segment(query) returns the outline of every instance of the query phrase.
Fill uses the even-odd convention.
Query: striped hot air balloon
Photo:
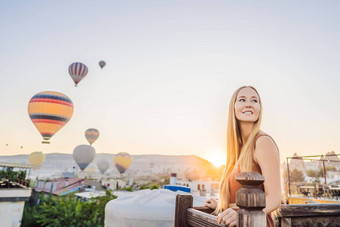
[[[122,152],[115,155],[114,159],[114,163],[118,171],[122,174],[128,169],[132,162],[132,158],[129,153],[124,152]]]
[[[91,146],[95,141],[96,141],[99,136],[99,132],[98,130],[93,128],[90,128],[86,130],[85,135],[85,136]]]
[[[77,62],[73,62],[69,67],[69,73],[74,82],[76,87],[77,87],[77,85],[87,74],[88,73],[88,69],[86,65],[82,63]]]
[[[28,112],[31,119],[33,123],[41,134],[44,140],[42,143],[49,143],[49,139],[69,121],[73,114],[73,104],[70,98],[63,94],[58,92],[49,91],[45,91],[37,94],[32,97],[28,105]]]

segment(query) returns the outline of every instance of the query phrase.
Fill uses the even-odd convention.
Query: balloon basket
[[[42,141],[42,144],[50,144],[50,142],[48,141]]]

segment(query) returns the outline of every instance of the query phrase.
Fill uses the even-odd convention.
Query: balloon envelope
[[[33,152],[29,155],[28,159],[30,164],[34,165],[38,165],[39,166],[43,163],[45,159],[45,155],[41,152]]]
[[[92,146],[88,145],[79,145],[74,149],[73,153],[73,157],[75,161],[78,165],[81,170],[83,170],[92,162],[94,158],[96,153],[94,148]]]
[[[90,144],[91,145],[96,141],[99,136],[99,132],[98,130],[93,128],[90,128],[86,130],[85,135],[85,136],[87,140]]]
[[[97,166],[101,173],[103,174],[110,166],[109,162],[108,160],[103,158],[104,159],[100,159],[97,163]]]
[[[118,171],[122,174],[128,169],[132,162],[132,158],[129,153],[124,152],[120,152],[122,153],[118,153],[114,158],[114,163]]]
[[[70,98],[63,94],[58,92],[49,91],[45,91],[37,94],[32,97],[28,105],[28,112],[31,119],[33,123],[41,134],[46,143],[49,143],[45,141],[47,141],[69,121],[73,114],[73,104]]]
[[[86,65],[82,63],[78,62],[73,62],[69,67],[69,73],[75,84],[77,86],[78,83],[87,75],[88,71],[88,69]]]
[[[85,169],[84,172],[86,172],[92,174],[97,172],[97,166],[93,163],[89,164]]]
[[[101,69],[106,65],[105,61],[101,61],[100,60],[99,65],[101,68]]]

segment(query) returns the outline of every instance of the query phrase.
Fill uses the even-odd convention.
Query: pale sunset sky
[[[0,142],[0,155],[28,154],[34,151],[41,151],[45,153],[71,153],[78,144],[87,144],[84,133],[87,128],[97,128],[100,133],[99,139],[93,144],[97,153],[110,153],[127,152],[131,154],[196,155],[211,160],[218,158],[224,164],[223,154],[226,148],[226,131],[228,104],[233,92],[242,85],[252,85],[259,91],[263,104],[263,120],[262,129],[274,138],[280,149],[281,161],[296,152],[301,155],[325,154],[330,151],[340,152],[340,63],[340,24],[340,1],[214,1],[168,1],[162,0],[144,1],[85,1],[22,1],[6,0],[0,2]],[[49,145],[41,144],[42,137],[29,118],[27,110],[28,103],[32,96],[41,91],[58,91],[70,97],[74,105],[74,114],[70,121],[52,137]],[[68,65],[77,61],[86,64],[90,72],[76,87],[68,73]],[[106,61],[106,66],[102,71],[97,63],[101,60]]]

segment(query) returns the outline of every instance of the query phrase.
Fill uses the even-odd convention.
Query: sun
[[[206,152],[208,153],[205,157],[205,159],[212,163],[215,167],[219,167],[223,165],[225,165],[226,161],[226,155],[225,151],[221,150],[213,150],[215,151]]]

